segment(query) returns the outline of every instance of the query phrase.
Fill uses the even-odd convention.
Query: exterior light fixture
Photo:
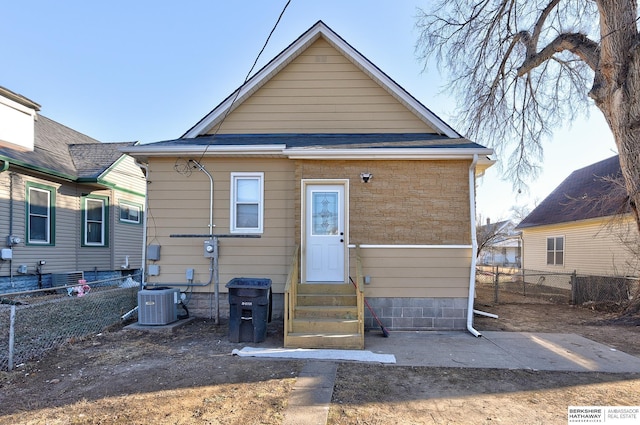
[[[360,177],[363,183],[367,183],[373,178],[373,174],[371,173],[366,173],[364,172],[360,174]]]

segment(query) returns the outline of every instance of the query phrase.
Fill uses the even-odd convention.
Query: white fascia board
[[[126,153],[135,156],[140,155],[144,155],[148,157],[173,157],[179,155],[194,155],[194,154],[207,156],[214,155],[218,156],[223,155],[233,156],[252,155],[277,155],[282,156],[287,145],[255,145],[227,146],[192,146],[172,146],[158,147],[138,145],[122,151]]]
[[[17,111],[18,111],[35,118],[37,111],[35,108],[28,106],[8,98],[0,95],[0,104],[2,104]]]
[[[434,149],[414,149],[410,148],[402,149],[383,149],[375,148],[373,149],[319,149],[315,150],[305,149],[287,149],[284,153],[291,159],[377,159],[381,160],[396,159],[466,159],[473,158],[474,155],[492,155],[494,150],[486,148],[478,149],[464,148],[450,149],[446,148]]]

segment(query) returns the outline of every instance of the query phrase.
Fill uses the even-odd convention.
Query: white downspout
[[[475,212],[476,214],[475,201],[475,169],[478,159],[478,155],[474,154],[472,163],[469,168],[469,190],[471,234],[472,247],[469,286],[467,321],[467,330],[476,337],[480,337],[482,336],[480,332],[473,328],[474,304],[476,276],[476,264],[477,260],[476,256],[477,250],[476,223]]]
[[[135,164],[145,171],[145,196],[143,218],[143,236],[141,266],[141,280],[140,289],[145,288],[146,261],[147,241],[148,210],[148,196],[149,174],[149,169],[148,164],[145,164],[136,160]]]

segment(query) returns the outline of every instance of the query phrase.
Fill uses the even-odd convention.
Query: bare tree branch
[[[506,179],[511,180],[516,189],[525,189],[528,178],[535,178],[539,172],[543,153],[542,144],[552,133],[555,128],[586,112],[589,89],[594,77],[587,62],[597,63],[597,45],[588,36],[597,26],[592,23],[598,14],[594,6],[584,8],[581,0],[531,0],[526,2],[515,0],[449,0],[439,2],[427,11],[418,11],[417,27],[422,31],[415,51],[427,67],[430,57],[435,57],[439,66],[451,79],[445,90],[455,96],[459,107],[454,117],[454,124],[465,131],[467,135],[495,149],[498,156],[509,160],[500,161]],[[536,52],[539,43],[547,46]],[[583,25],[583,21],[590,21],[590,25]],[[574,30],[562,32],[566,28]]]
[[[458,105],[454,124],[466,129],[467,136],[494,148],[502,163],[505,177],[511,180],[515,189],[521,189],[527,179],[537,175],[542,157],[543,142],[558,128],[588,110],[591,98],[602,113],[612,132],[617,148],[630,214],[640,232],[640,45],[638,0],[439,0],[428,11],[418,10],[417,25],[421,32],[416,48],[418,56],[426,64],[433,57],[449,79],[446,90],[454,96]]]
[[[518,76],[522,76],[536,68],[546,61],[552,59],[555,54],[566,50],[575,54],[583,60],[592,70],[596,70],[598,63],[598,45],[583,34],[561,34],[539,52],[531,55],[527,54],[527,58],[517,71]]]
[[[553,0],[547,5],[541,13],[534,27],[533,34],[530,39],[530,43],[527,44],[527,58],[531,58],[535,55],[540,37],[544,27],[545,22],[551,13],[556,7],[559,4],[560,0]]]

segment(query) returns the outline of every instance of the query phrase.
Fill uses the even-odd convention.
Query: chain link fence
[[[0,370],[11,370],[16,365],[41,357],[46,351],[91,334],[100,332],[106,327],[120,322],[125,314],[130,313],[137,305],[140,274],[125,277],[96,281],[20,293],[0,295]]]
[[[599,276],[583,275],[576,272],[570,273],[557,273],[509,268],[484,266],[477,268],[476,279],[476,284],[480,287],[493,290],[495,303],[499,303],[500,299],[511,294],[515,294],[527,297],[534,297],[561,304],[603,304],[624,306],[638,290],[638,279],[618,276]]]

